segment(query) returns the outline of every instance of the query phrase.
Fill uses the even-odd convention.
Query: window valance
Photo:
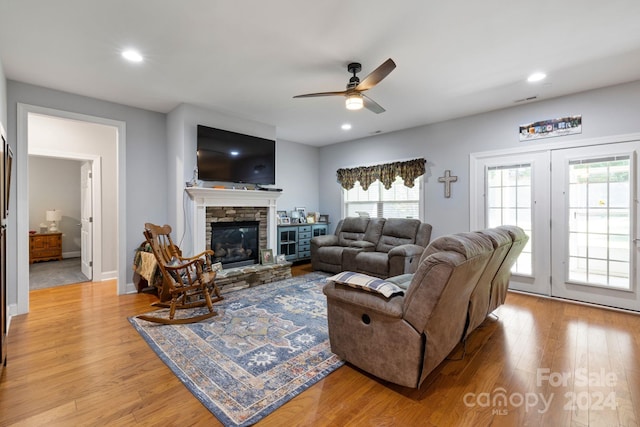
[[[408,161],[352,168],[347,169],[343,168],[337,170],[338,181],[344,189],[348,190],[354,187],[357,180],[365,191],[370,185],[378,179],[388,191],[390,188],[398,175],[404,180],[404,184],[410,188],[414,186],[415,179],[425,173],[425,168],[426,160],[422,158]]]

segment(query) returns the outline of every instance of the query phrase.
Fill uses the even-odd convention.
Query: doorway
[[[508,224],[519,225],[531,237],[513,272],[509,288],[531,293],[624,309],[640,311],[639,275],[640,249],[638,238],[640,219],[638,206],[640,183],[638,156],[640,152],[640,136],[595,141],[591,143],[543,146],[534,151],[522,150],[506,153],[472,155],[472,173],[476,182],[471,189],[472,225],[474,229]]]
[[[63,151],[59,156],[39,156],[39,144],[33,144],[29,158],[29,235],[30,242],[29,289],[33,290],[74,283],[87,282],[93,278],[92,245],[94,200],[92,196],[95,192],[95,210],[100,210],[101,190],[100,157],[92,155],[88,160],[85,155]],[[46,215],[54,209],[60,216],[60,220],[54,223],[47,221]],[[37,242],[48,242],[48,238],[60,243],[59,248],[49,249],[48,244],[42,245]],[[47,253],[51,251],[60,251],[62,259],[56,258],[57,253]],[[44,254],[47,258],[40,260],[34,257]],[[59,239],[52,230],[52,226],[60,235]]]
[[[98,232],[98,226],[93,227],[96,232],[92,244],[94,281],[117,279],[117,294],[127,293],[126,269],[122,268],[126,263],[126,252],[123,247],[126,243],[126,226],[125,209],[126,189],[124,183],[125,159],[125,122],[19,103],[17,116],[18,168],[17,190],[18,196],[17,211],[25,213],[29,211],[28,196],[28,166],[27,161],[33,129],[29,129],[30,116],[38,115],[75,122],[79,125],[99,125],[111,132],[113,136],[108,144],[113,152],[108,164],[104,156],[99,156],[100,162],[92,162],[101,166],[103,171],[109,171],[113,177],[108,181],[113,188],[112,196],[108,201],[113,211],[107,218],[101,217],[101,210],[94,208],[94,222],[102,224],[102,233]],[[12,309],[15,315],[29,312],[29,284],[28,238],[29,225],[25,215],[17,215],[17,234],[26,238],[17,240],[17,299],[16,307]],[[54,152],[48,145],[39,154],[44,155],[60,155],[60,151]],[[108,244],[100,240],[99,235],[108,236],[111,240]],[[105,253],[103,249],[109,250],[112,256],[104,262]],[[105,221],[111,221],[112,227],[107,230]],[[61,139],[62,143],[72,143],[67,139]],[[103,250],[102,258],[96,255]],[[87,152],[83,153],[83,158],[87,158]],[[103,196],[105,182],[103,178]],[[91,139],[85,139],[85,143]]]

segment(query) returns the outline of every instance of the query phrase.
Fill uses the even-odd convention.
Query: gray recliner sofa
[[[425,248],[429,243],[432,229],[431,225],[416,219],[347,217],[339,222],[333,235],[318,236],[311,239],[311,260],[313,269],[336,273],[344,271],[352,271],[362,273],[381,278],[385,278],[401,274],[415,272],[420,258]]]
[[[434,240],[424,252],[416,272],[384,280],[384,287],[389,287],[389,283],[400,283],[395,292],[386,297],[370,288],[366,290],[329,279],[323,290],[327,298],[327,312],[331,350],[341,358],[363,370],[385,380],[408,387],[418,388],[431,372],[498,306],[504,302],[512,267],[528,240],[522,229],[511,225],[492,229],[443,236]]]

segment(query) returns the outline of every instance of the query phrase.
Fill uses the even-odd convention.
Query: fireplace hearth
[[[213,262],[221,262],[224,268],[229,268],[240,267],[259,263],[259,221],[236,221],[232,222],[211,222],[211,248],[214,252],[213,258]]]

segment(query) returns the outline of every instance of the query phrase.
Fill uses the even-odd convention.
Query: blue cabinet
[[[306,260],[310,259],[310,242],[312,237],[326,235],[328,228],[328,224],[293,224],[289,225],[278,225],[278,254],[284,254],[286,260],[292,262]]]
[[[297,235],[298,231],[296,226],[278,226],[278,254],[284,254],[287,261],[295,261],[297,258]]]

